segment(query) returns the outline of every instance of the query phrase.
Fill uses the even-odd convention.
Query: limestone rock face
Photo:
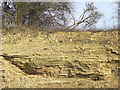
[[[109,76],[117,75],[116,73],[119,67],[118,66],[119,61],[120,63],[120,59],[118,58],[120,55],[119,50],[118,52],[118,47],[120,43],[118,40],[118,31],[114,31],[96,32],[92,32],[88,31],[84,32],[56,32],[52,33],[42,32],[44,31],[36,33],[39,35],[37,37],[33,37],[32,38],[33,34],[29,35],[29,36],[32,41],[33,42],[29,41],[27,35],[23,36],[7,35],[3,36],[2,40],[2,44],[3,54],[0,56],[4,57],[4,60],[7,60],[20,69],[24,72],[31,75],[41,75],[44,77],[49,77],[62,78],[60,77],[67,78],[73,78],[71,77],[78,78],[89,78],[93,80],[103,80]]]

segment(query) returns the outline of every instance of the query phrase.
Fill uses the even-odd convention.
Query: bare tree
[[[74,19],[74,24],[68,27],[69,28],[73,29],[80,25],[80,24],[84,24],[85,29],[86,28],[89,27],[94,26],[101,17],[102,15],[100,12],[99,13],[97,9],[94,5],[94,3],[87,3],[85,4],[86,8],[80,16],[79,19],[78,23],[77,21],[76,23]]]
[[[26,26],[44,28],[49,27],[47,28],[53,27],[57,28],[64,27],[67,25],[67,22],[69,14],[73,11],[72,4],[69,2],[3,2],[2,5],[3,9],[2,7],[3,25],[4,27],[8,27],[9,26],[13,23],[15,26],[16,27]]]

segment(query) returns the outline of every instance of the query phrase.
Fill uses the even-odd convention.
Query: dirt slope
[[[24,87],[28,88],[32,87],[37,88],[43,87],[47,88],[48,87],[52,88],[57,87],[69,87],[73,88],[76,87],[89,88],[87,87],[97,88],[101,87],[112,88],[118,87],[118,64],[120,60],[119,60],[118,56],[120,55],[118,49],[119,42],[118,41],[118,31],[113,30],[115,31],[97,32],[92,32],[88,31],[82,32],[56,32],[38,31],[34,32],[32,31],[26,32],[24,31],[16,33],[17,32],[5,33],[4,31],[2,38],[2,52],[1,56],[2,60],[2,67],[3,71],[2,78],[2,88],[7,87],[13,88],[15,87],[20,88]]]

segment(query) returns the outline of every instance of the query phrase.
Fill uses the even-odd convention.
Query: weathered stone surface
[[[120,61],[119,57],[120,55],[118,49],[118,47],[120,43],[118,40],[118,31],[95,32],[90,32],[86,31],[87,32],[59,32],[51,33],[51,34],[47,36],[47,32],[38,32],[38,36],[33,38],[31,38],[32,42],[28,40],[29,38],[27,37],[28,35],[21,36],[6,35],[2,37],[3,53],[1,56],[5,58],[3,59],[8,61],[17,67],[25,73],[25,74],[30,75],[42,75],[45,79],[45,77],[60,78],[89,78],[95,81],[99,80],[103,80],[109,77],[117,76],[116,71],[117,73],[118,67],[119,69],[118,64]],[[30,38],[33,35],[29,35]]]

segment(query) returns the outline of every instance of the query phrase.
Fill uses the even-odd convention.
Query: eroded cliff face
[[[82,32],[53,32],[41,31],[32,33],[30,32],[25,32],[21,35],[20,33],[4,33],[2,39],[2,55],[1,55],[4,59],[4,60],[8,61],[17,67],[25,73],[31,75],[41,75],[42,77],[63,78],[90,78],[90,79],[95,81],[102,80],[106,80],[107,78],[111,78],[118,77],[118,65],[120,61],[119,56],[120,55],[118,47],[120,43],[119,40],[118,33],[117,29],[112,31],[100,32],[92,32],[88,31]],[[4,70],[4,65],[3,68]]]

